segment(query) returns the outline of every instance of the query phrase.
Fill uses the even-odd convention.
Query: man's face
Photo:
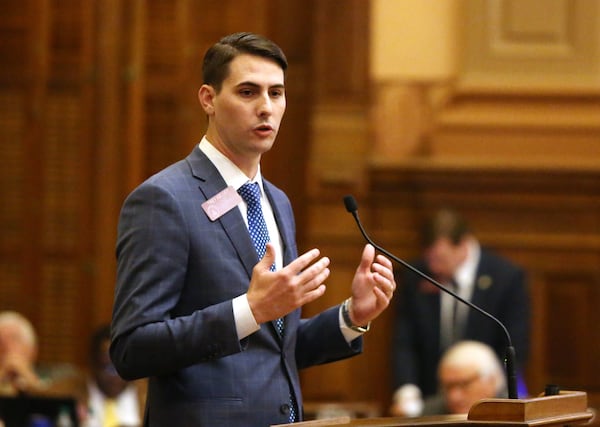
[[[244,163],[249,159],[255,160],[272,147],[285,111],[286,103],[284,81],[284,72],[276,62],[259,56],[243,54],[233,59],[229,65],[229,73],[223,82],[220,93],[216,93],[213,87],[204,85],[199,94],[201,102],[211,122],[207,135],[210,141],[236,164]]]
[[[430,246],[425,251],[425,258],[428,266],[433,276],[440,280],[448,280],[452,279],[456,270],[466,258],[468,247],[466,239],[461,240],[458,244],[454,244],[450,239],[443,237],[438,239]]]
[[[441,385],[448,410],[453,414],[461,414],[468,413],[472,405],[481,399],[494,397],[496,393],[496,385],[493,377],[489,376],[483,377],[474,367],[468,366],[443,366],[440,370],[439,376]]]

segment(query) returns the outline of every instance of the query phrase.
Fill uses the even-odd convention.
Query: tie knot
[[[238,189],[238,192],[244,201],[249,205],[255,205],[260,203],[260,190],[258,182],[250,183],[252,182],[247,182]]]

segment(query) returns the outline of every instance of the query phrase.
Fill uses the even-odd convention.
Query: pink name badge
[[[203,209],[211,221],[215,221],[223,215],[239,204],[242,200],[241,196],[237,192],[232,186],[228,186],[228,187],[213,197],[202,204]]]

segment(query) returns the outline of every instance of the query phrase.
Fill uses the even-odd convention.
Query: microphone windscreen
[[[348,195],[344,197],[344,202],[346,209],[349,213],[353,213],[357,211],[358,209],[357,203],[355,199],[352,195]]]

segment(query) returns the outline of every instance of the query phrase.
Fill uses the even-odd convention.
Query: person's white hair
[[[470,367],[475,367],[482,378],[494,377],[496,384],[496,391],[498,396],[505,395],[507,389],[506,382],[506,378],[503,365],[491,347],[486,344],[477,341],[465,340],[452,345],[444,354],[440,362],[440,367],[445,366]]]
[[[16,325],[19,329],[25,342],[35,348],[37,347],[37,336],[34,328],[32,324],[26,317],[19,313],[15,311],[4,311],[0,313],[0,328],[4,325]]]

